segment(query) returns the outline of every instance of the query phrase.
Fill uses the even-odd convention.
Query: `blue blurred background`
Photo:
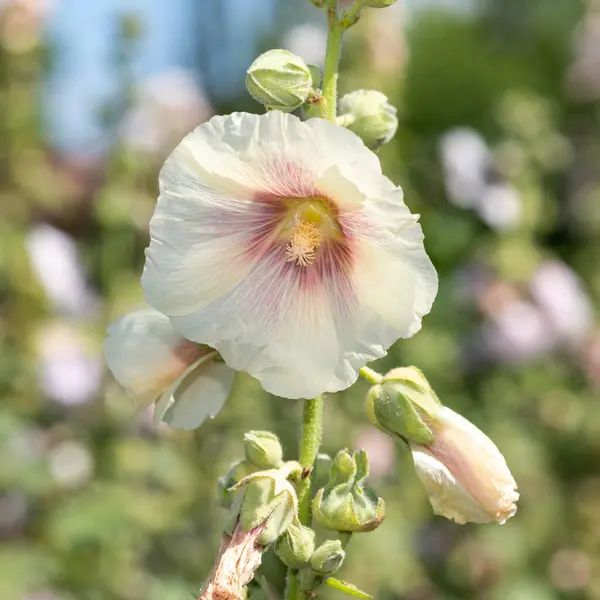
[[[319,65],[326,41],[323,15],[306,0],[4,0],[0,1],[0,596],[2,600],[178,600],[196,593],[213,560],[226,514],[216,506],[216,480],[241,453],[244,430],[270,427],[282,437],[288,458],[294,458],[301,405],[267,396],[252,380],[242,381],[220,415],[192,434],[153,426],[148,412],[139,413],[106,371],[100,347],[107,323],[143,302],[139,281],[161,163],[185,133],[211,116],[235,110],[260,111],[243,88],[245,70],[259,52],[279,45]],[[377,368],[414,364],[424,371],[443,401],[469,418],[497,442],[518,481],[522,498],[517,516],[504,526],[457,526],[433,515],[405,450],[369,426],[364,415],[365,383],[327,399],[325,451],[365,447],[372,458],[372,484],[387,503],[387,520],[376,532],[354,536],[341,575],[383,600],[600,600],[600,115],[600,1],[561,0],[401,0],[390,9],[368,11],[347,36],[342,63],[341,93],[364,87],[383,90],[400,111],[399,134],[379,152],[386,173],[404,188],[407,205],[422,216],[427,248],[440,273],[440,294],[420,334],[397,344]],[[279,585],[284,574],[275,557],[268,555],[262,569]]]

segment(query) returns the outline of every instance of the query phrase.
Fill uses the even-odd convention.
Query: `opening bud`
[[[239,491],[232,505],[232,512],[234,516],[234,522],[238,522],[244,531],[249,531],[260,526],[263,528],[257,541],[264,546],[274,542],[287,531],[297,515],[298,503],[295,489],[287,479],[290,470],[282,469],[271,469],[254,473],[244,478],[233,487],[232,491]]]
[[[315,549],[315,534],[313,530],[300,524],[299,522],[295,521],[290,526],[286,532],[279,538],[275,549],[277,554],[283,563],[288,567],[298,569],[304,567],[310,561]]]
[[[323,575],[330,575],[334,573],[341,567],[345,557],[345,553],[342,547],[340,540],[327,540],[317,548],[311,558],[310,563],[312,570]]]
[[[285,112],[291,112],[303,104],[311,91],[313,77],[309,68],[301,58],[285,50],[275,49],[266,52],[259,56],[250,66],[247,71],[246,86],[253,98],[270,109],[275,109]]]
[[[230,489],[245,477],[255,472],[259,469],[246,460],[239,460],[231,465],[227,472],[222,476],[218,480],[219,505],[225,508],[230,508],[237,491]]]
[[[383,520],[385,516],[385,502],[366,487],[365,483],[369,473],[368,457],[364,449],[352,454],[345,450],[341,450],[336,456],[331,467],[329,482],[325,487],[318,490],[313,502],[313,512],[316,520],[326,528],[342,532],[364,532],[374,530]]]
[[[283,462],[283,450],[279,439],[274,433],[267,431],[251,431],[244,434],[244,445],[246,460],[260,469],[266,469],[279,468]]]
[[[389,103],[387,97],[381,92],[374,90],[357,90],[342,97],[339,104],[339,116],[336,122],[357,134],[370,149],[376,150],[384,144],[389,142],[396,132],[398,125],[397,112],[395,107]]]

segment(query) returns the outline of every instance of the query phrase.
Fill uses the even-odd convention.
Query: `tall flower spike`
[[[435,513],[460,523],[473,522],[481,523],[492,522],[503,523],[516,513],[518,497],[517,486],[504,458],[494,443],[482,432],[469,421],[442,404],[421,372],[413,367],[392,370],[383,379],[382,383],[373,387],[368,396],[368,413],[374,424],[387,433],[403,438],[409,445],[412,453],[416,472],[425,487]]]
[[[354,133],[320,118],[303,122],[291,115],[274,110],[264,115],[236,114],[214,117],[186,137],[167,160],[160,174],[160,196],[150,224],[151,241],[147,251],[142,283],[148,302],[169,317],[174,328],[188,339],[216,348],[230,368],[247,372],[259,380],[265,390],[284,398],[309,398],[347,388],[356,381],[359,369],[372,359],[381,357],[398,338],[411,336],[420,329],[422,317],[429,312],[437,291],[437,274],[425,252],[421,228],[404,203],[401,190],[382,175],[379,160]]]
[[[219,411],[229,396],[235,373],[220,360],[217,352],[206,346],[201,346],[186,339],[172,328],[167,317],[151,309],[129,313],[112,324],[108,329],[104,346],[107,363],[118,382],[125,387],[129,394],[145,406],[155,402],[155,422],[163,421],[177,429],[192,429],[198,427],[208,417],[213,418]]]

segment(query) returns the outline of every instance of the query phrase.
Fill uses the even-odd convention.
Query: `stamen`
[[[316,256],[316,250],[320,245],[322,241],[322,236],[318,227],[313,223],[299,219],[293,227],[285,251],[288,263],[294,261],[299,265],[305,267],[314,263]]]

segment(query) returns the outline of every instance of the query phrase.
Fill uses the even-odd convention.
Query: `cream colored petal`
[[[470,522],[481,523],[486,523],[494,520],[456,479],[443,463],[429,453],[423,446],[411,445],[415,469],[418,476],[425,488],[433,509],[434,513],[452,520],[461,525]]]
[[[518,498],[517,486],[503,456],[491,439],[465,418],[444,406],[436,417],[436,421],[433,425],[435,440],[429,451],[445,464],[448,469],[454,476],[495,520],[502,522],[514,515]]]
[[[163,421],[175,429],[191,430],[200,426],[206,418],[214,418],[222,408],[230,394],[236,373],[220,361],[200,360],[179,379],[173,387],[164,394],[157,403],[154,417],[156,422]]]
[[[129,313],[109,326],[104,346],[107,363],[115,378],[135,398],[144,404],[148,404],[154,400],[180,376],[190,364],[197,360],[206,350],[189,341],[173,329],[168,318],[155,310],[149,309]]]

